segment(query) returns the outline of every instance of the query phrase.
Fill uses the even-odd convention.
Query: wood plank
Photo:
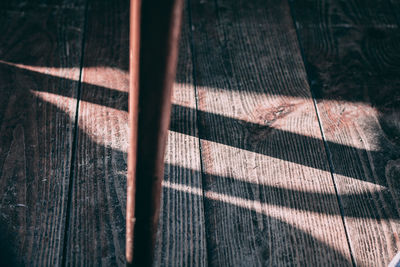
[[[83,73],[82,78],[83,82],[79,113],[79,127],[76,169],[73,185],[70,231],[67,247],[67,265],[90,265],[125,266],[125,220],[126,198],[126,163],[128,140],[128,89],[129,1],[90,1],[89,6]],[[163,190],[158,236],[154,259],[154,266],[206,266],[205,237],[202,197],[177,190],[172,185],[182,184],[201,188],[201,179],[199,152],[199,144],[196,125],[196,114],[174,109],[172,113],[171,122],[177,130],[188,131],[193,135],[184,135],[178,132],[169,132],[169,136],[166,155],[165,176],[166,185]],[[195,108],[195,98],[192,77],[192,65],[189,42],[187,18],[185,16],[182,35],[177,74],[181,82],[175,85],[173,100],[175,104]]]
[[[129,26],[129,1],[89,1],[88,5],[83,64],[81,94],[79,108],[77,149],[71,196],[72,200],[68,236],[66,247],[67,254],[66,261],[66,266],[125,266],[125,223],[126,201],[126,161],[128,124],[127,109],[128,100]]]
[[[323,0],[319,1],[295,0],[292,5],[307,64],[308,73],[316,96],[321,121],[334,171],[334,177],[343,207],[349,237],[356,264],[360,266],[387,266],[400,248],[399,236],[400,232],[400,129],[399,125],[400,109],[399,73],[400,69],[400,38],[399,25],[389,1],[339,1]],[[332,143],[339,144],[332,147]]]
[[[195,73],[199,112],[199,135],[201,140],[207,245],[209,264],[217,266],[242,266],[331,265],[344,266],[352,264],[343,224],[315,111],[310,93],[293,23],[286,1],[271,0],[265,1],[206,1],[192,1],[192,24],[195,61]]]
[[[80,63],[83,23],[84,5],[78,1],[66,5],[61,1],[53,1],[52,5],[40,5],[36,6],[24,5],[24,1],[3,2],[0,11],[0,31],[2,35],[0,43],[0,208],[0,258],[2,266],[48,266],[61,266],[62,250],[64,241],[65,223],[74,128]]]
[[[193,77],[193,66],[190,40],[189,17],[188,8],[186,4],[183,15],[176,80],[173,90],[171,120],[165,158],[165,166],[160,220],[154,262],[154,266],[207,266],[207,258],[203,198],[202,194],[193,194],[181,188],[197,188],[197,192],[202,192],[202,183],[199,142],[197,123],[196,101]]]

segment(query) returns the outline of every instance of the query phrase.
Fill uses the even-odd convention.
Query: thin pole
[[[136,184],[135,180],[136,176],[137,150],[137,137],[139,105],[139,66],[140,38],[141,0],[130,0],[130,33],[129,56],[129,109],[129,140],[127,184],[127,201],[126,224],[126,260],[128,266],[133,264],[134,250],[134,237],[135,215],[135,194]]]
[[[178,50],[178,42],[179,38],[183,5],[183,0],[153,0],[142,2],[141,13],[141,31],[140,38],[139,109],[138,132],[136,175],[135,215],[136,219],[134,233],[134,253],[133,262],[134,266],[152,266],[153,255],[159,219],[161,191],[161,183],[164,176],[164,156],[170,119],[172,89],[175,78]]]

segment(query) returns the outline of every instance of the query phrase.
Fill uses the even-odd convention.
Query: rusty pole
[[[130,75],[131,79],[130,98],[130,112],[131,132],[130,136],[131,146],[129,151],[128,170],[128,189],[127,222],[131,228],[127,229],[127,266],[151,266],[152,262],[160,209],[161,183],[163,178],[164,156],[170,118],[172,86],[175,78],[178,50],[178,46],[183,6],[183,0],[163,0],[143,1],[141,7],[137,0],[131,0],[131,38],[130,54],[137,55],[138,41],[140,36],[140,54],[139,65],[137,69],[137,62],[131,62]],[[138,17],[132,18],[134,16],[138,16],[136,7],[140,8],[140,35],[137,24]],[[130,61],[136,60],[135,56],[131,56]],[[137,86],[137,77],[139,77],[139,86]],[[139,107],[139,113],[137,118],[137,107]],[[139,93],[139,101],[135,102]]]
[[[137,138],[139,103],[139,68],[140,36],[140,28],[141,0],[130,0],[130,28],[129,59],[129,69],[130,73],[129,80],[129,140],[127,184],[127,201],[126,224],[126,257],[127,265],[131,265],[133,262],[134,248],[134,242],[135,210],[135,194],[136,184],[135,180],[136,176],[137,148]]]

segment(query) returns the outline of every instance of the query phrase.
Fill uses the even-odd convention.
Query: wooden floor
[[[174,88],[173,107],[165,167],[161,215],[154,266],[386,266],[400,249],[400,1],[390,0],[188,0],[185,7],[178,71]],[[0,260],[4,266],[124,266],[126,182],[128,67],[128,0],[73,0],[2,1],[0,9]]]

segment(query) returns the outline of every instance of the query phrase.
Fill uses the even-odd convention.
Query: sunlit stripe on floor
[[[203,104],[199,105],[199,111],[221,116],[262,126],[267,126],[312,138],[321,138],[313,106],[309,97],[271,94],[264,92],[255,92],[245,88],[241,91],[222,88],[215,88],[207,86],[197,86],[198,98]],[[377,111],[367,103],[336,100],[323,99],[324,102],[332,102],[330,106],[342,109],[336,111],[332,109],[332,114],[342,114],[336,119],[325,123],[324,128],[328,131],[342,128],[341,124],[348,122],[353,126],[352,121],[356,121],[358,126],[363,124],[362,120],[368,120],[367,124],[378,117]],[[96,67],[83,67],[84,84],[98,86],[104,89],[115,90],[128,96],[128,71],[109,67],[96,66]],[[35,66],[9,62],[0,59],[1,64],[46,75],[77,81],[79,80],[79,67],[66,68]],[[184,107],[195,109],[193,84],[175,83],[174,87],[177,92],[181,91],[178,97],[173,97],[173,104]],[[360,149],[366,149],[363,140],[354,140],[343,138],[340,145],[345,145]],[[368,145],[368,151],[380,151],[379,142],[374,142],[370,139]],[[301,127],[307,120],[316,128],[312,131],[307,127]],[[238,105],[224,105],[220,103],[235,103]],[[250,103],[252,104],[241,107],[241,103]],[[328,141],[334,142],[336,140],[330,140],[328,135]],[[251,105],[252,109],[248,110]],[[208,111],[211,107],[212,111]],[[331,125],[326,124],[331,122]]]
[[[325,231],[334,232],[335,227],[342,224],[340,214],[325,214],[312,211],[292,209],[287,207],[264,203],[254,200],[250,200],[238,197],[231,196],[210,191],[203,192],[200,188],[195,188],[190,186],[178,184],[167,181],[163,181],[163,187],[181,192],[195,195],[206,198],[211,200],[218,201],[259,213],[283,222],[292,226],[309,235],[318,242],[319,242],[336,251],[344,257],[347,258],[349,256],[345,254],[347,250],[340,245],[343,243],[339,242],[334,246],[325,239]],[[341,238],[345,238],[343,235]]]
[[[81,100],[81,107],[86,106],[79,119],[79,124],[80,130],[85,132],[93,141],[101,145],[126,153],[128,145],[126,138],[127,134],[120,134],[121,138],[116,144],[110,136],[108,132],[110,120],[104,118],[115,117],[121,126],[120,128],[126,132],[128,131],[127,124],[127,112],[117,109]],[[246,158],[254,158],[255,162],[265,162],[266,158],[270,163],[275,162],[277,163],[283,161],[287,162],[286,170],[296,169],[300,170],[306,168],[314,171],[309,172],[319,176],[323,173],[330,174],[329,170],[322,170],[318,168],[307,166],[271,156],[265,155],[239,148],[206,140],[202,140],[207,144],[212,144],[215,153],[218,151],[223,151],[238,155],[246,155]],[[75,115],[76,99],[69,97],[58,95],[53,93],[31,90],[31,93],[44,101],[56,106],[70,116],[71,120],[75,120]],[[173,141],[182,143],[181,147],[190,149],[183,143],[199,145],[196,143],[197,137],[172,131],[169,131],[169,142]],[[259,179],[256,173],[248,172],[246,177],[235,177],[235,179],[246,181],[251,181],[252,177],[262,184],[271,184],[275,181],[264,181]],[[370,182],[349,178],[343,177],[354,183],[371,184],[371,189],[380,190],[384,187]],[[170,158],[167,163],[176,164],[180,162],[178,159]],[[226,173],[223,169],[220,173],[215,169],[213,175],[218,175]],[[269,173],[272,174],[274,168],[269,167]],[[177,152],[184,155],[185,151]],[[247,165],[252,164],[247,160]],[[279,169],[282,177],[282,169]],[[257,167],[263,168],[262,165]]]
[[[117,68],[97,66],[95,67],[84,67],[83,71],[85,78],[84,82],[91,85],[104,87],[106,88],[123,92],[128,92],[129,85],[128,82],[129,76],[127,71]],[[35,66],[16,63],[8,62],[0,59],[0,64],[7,65],[16,68],[29,71],[40,74],[47,75],[51,77],[69,79],[73,81],[79,81],[79,77],[80,67],[67,67],[65,68],[61,67]]]

